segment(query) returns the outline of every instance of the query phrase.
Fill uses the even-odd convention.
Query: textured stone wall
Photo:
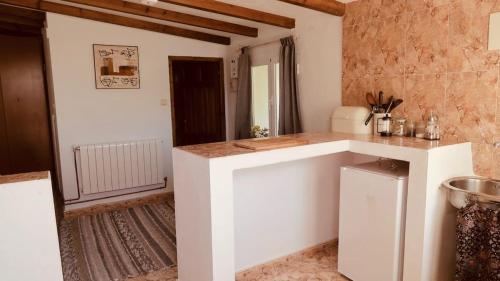
[[[365,93],[384,91],[386,98],[391,95],[404,99],[404,103],[394,112],[395,115],[404,116],[417,121],[424,121],[431,110],[439,115],[444,139],[467,140],[473,143],[475,173],[485,176],[500,178],[500,148],[494,148],[493,143],[500,141],[500,92],[499,87],[500,51],[487,51],[489,13],[500,12],[500,0],[359,0],[348,4],[343,23],[343,95],[342,100],[344,105],[361,105],[366,106]]]

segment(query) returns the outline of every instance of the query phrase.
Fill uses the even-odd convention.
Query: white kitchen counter
[[[232,142],[228,142],[173,148],[174,172],[174,183],[176,206],[176,221],[179,281],[234,281],[236,269],[235,254],[235,214],[234,195],[238,188],[238,181],[234,177],[241,171],[264,166],[273,169],[272,165],[330,155],[343,155],[349,152],[410,162],[405,239],[404,270],[404,281],[444,281],[453,279],[454,259],[454,238],[455,212],[447,202],[445,192],[439,188],[442,181],[455,176],[473,175],[471,144],[393,137],[389,138],[328,133],[329,134],[298,134],[290,137],[308,140],[307,145],[256,152],[251,150],[235,147]],[[268,216],[280,216],[272,213]],[[313,168],[320,169],[320,165]]]

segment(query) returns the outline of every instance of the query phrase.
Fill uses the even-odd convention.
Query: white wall
[[[235,254],[236,270],[240,271],[302,250],[338,238],[339,197],[340,183],[340,167],[353,163],[353,154],[347,152],[328,156],[319,157],[249,169],[238,170],[234,172],[234,202]]]
[[[294,31],[294,35],[298,37],[297,42],[297,59],[299,66],[299,74],[298,79],[303,127],[305,132],[325,132],[330,131],[330,118],[332,113],[335,108],[341,105],[342,46],[342,18],[333,16],[317,12],[311,11],[303,18],[299,18],[296,29]]]
[[[13,281],[38,280],[44,280],[63,281],[62,270],[59,248],[59,244],[50,178],[45,179],[28,181],[0,185],[0,223],[1,227],[0,236],[0,265],[1,279]]]
[[[47,13],[47,30],[55,105],[57,112],[57,128],[63,186],[65,200],[77,198],[77,185],[74,160],[73,145],[84,144],[157,138],[164,140],[165,158],[165,174],[171,178],[172,174],[171,148],[172,144],[168,56],[226,57],[227,46],[214,44],[157,33],[71,17]],[[110,44],[139,46],[141,90],[95,90],[92,44]],[[160,99],[167,99],[169,103],[165,106],[160,105]]]

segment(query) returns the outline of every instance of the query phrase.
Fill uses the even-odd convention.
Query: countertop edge
[[[443,148],[466,143],[468,142],[433,141],[418,139],[404,138],[398,137],[398,139],[394,138],[389,138],[385,139],[378,137],[372,137],[375,139],[365,139],[365,136],[361,136],[340,134],[319,134],[319,141],[314,139],[318,134],[312,133],[304,133],[306,134],[290,135],[293,137],[298,137],[304,139],[310,139],[311,143],[279,148],[260,150],[254,150],[236,147],[231,146],[237,141],[232,141],[194,145],[180,147],[176,147],[175,149],[181,151],[206,159],[220,159],[257,153],[300,147],[324,143],[328,143],[340,141],[346,141],[358,143],[368,143],[415,150],[428,152]],[[326,135],[331,137],[331,139],[323,137]]]
[[[49,178],[49,171],[42,171],[40,172],[34,172],[17,174],[9,175],[4,175],[0,176],[0,185],[3,184],[7,184],[23,182],[47,179]]]

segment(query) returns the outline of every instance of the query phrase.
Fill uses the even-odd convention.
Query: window
[[[255,46],[250,49],[250,54],[252,65],[251,73],[252,81],[252,126],[258,126],[262,129],[267,129],[269,137],[278,135],[279,97],[279,64],[280,44],[279,40]]]
[[[252,112],[253,122],[252,126],[258,126],[262,129],[268,129],[269,136],[276,136],[278,133],[279,99],[279,64],[270,59],[269,64],[258,65],[252,66],[251,74],[252,80]]]
[[[268,76],[269,69],[269,65],[253,66],[251,75],[252,79],[252,114],[253,120],[252,125],[256,126],[257,125],[263,128],[270,128],[269,119],[269,74]]]

